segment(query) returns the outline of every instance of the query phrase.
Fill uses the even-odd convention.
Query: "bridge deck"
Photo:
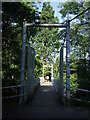
[[[24,105],[21,107],[15,106],[17,107],[11,107],[9,106],[5,108],[3,108],[3,115],[4,119],[6,117],[13,118],[11,117],[18,118],[88,118],[88,110],[84,110],[73,108],[66,108],[60,104],[58,97],[58,95],[57,95],[55,90],[50,82],[45,82],[47,83],[41,84],[41,86],[36,92],[32,101],[31,100],[28,104]]]

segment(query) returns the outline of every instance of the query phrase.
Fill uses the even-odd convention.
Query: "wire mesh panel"
[[[35,82],[34,72],[35,62],[34,64],[35,60],[35,52],[34,48],[31,47],[29,43],[28,45],[28,49],[27,62],[27,95],[32,96],[34,91],[34,80]]]

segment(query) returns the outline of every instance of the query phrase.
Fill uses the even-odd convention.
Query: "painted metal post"
[[[44,81],[44,63],[43,65],[43,83]]]
[[[90,33],[89,35],[90,32],[88,32],[88,41],[87,44],[88,42],[87,48],[88,46],[87,50],[88,48],[88,59],[90,62]],[[88,31],[90,31],[90,26],[88,26]],[[90,10],[89,9],[89,11],[90,11]],[[89,14],[90,14],[90,13],[89,12]]]
[[[90,62],[90,25],[89,23],[88,29],[89,33],[88,31],[88,59]],[[88,11],[88,19],[90,15],[90,8]]]
[[[52,81],[53,79],[53,63],[52,65]]]
[[[24,70],[25,64],[25,54],[26,40],[26,29],[25,20],[23,23],[23,35],[22,46],[22,50],[21,63],[21,72],[20,85],[21,85],[20,90],[20,97],[19,104],[22,104],[23,100],[23,90],[24,78],[24,74],[25,68]]]
[[[70,29],[69,20],[67,20],[67,24],[66,33],[66,94],[67,102],[67,106],[70,106]]]

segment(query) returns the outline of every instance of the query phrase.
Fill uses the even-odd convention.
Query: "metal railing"
[[[52,83],[54,87],[56,90],[56,92],[58,92],[59,86],[59,80],[55,79],[53,79]],[[77,88],[72,88],[72,90],[76,91],[80,91],[88,93],[90,93],[90,91],[85,89]],[[84,102],[90,103],[90,101],[84,100],[85,99],[82,100],[78,98],[72,98],[75,100],[81,102],[81,101]],[[65,86],[64,87],[64,95],[65,93]],[[65,85],[65,83],[63,84]]]
[[[85,89],[77,88],[72,88],[72,90],[81,91],[85,92],[90,93],[90,91]]]
[[[90,91],[85,89],[77,88],[72,88],[72,90],[77,91],[83,92],[86,93],[90,93]],[[73,100],[75,100],[79,102],[85,102],[90,103],[90,101],[85,100],[85,99],[73,98]]]
[[[0,89],[5,90],[6,89],[19,88],[23,87],[23,94],[21,95],[16,95],[10,96],[2,97],[2,99],[14,98],[22,96],[25,96],[26,94],[26,85],[25,83],[22,87],[22,85],[10,86],[0,88]],[[38,78],[36,78],[34,82],[34,88],[36,88],[40,83],[40,79]]]
[[[55,91],[58,92],[59,86],[58,80],[54,78],[52,81],[52,83],[53,87],[57,90]]]
[[[15,86],[9,86],[0,88],[0,89],[4,90],[7,89],[16,88],[25,87],[23,88],[25,89],[26,86],[25,83],[23,86],[19,85]],[[2,97],[2,99],[14,98],[22,96],[26,96],[25,95],[24,91],[26,91],[24,90],[23,93],[22,95],[16,95],[12,96]]]
[[[0,88],[1,89],[5,89],[14,88],[23,87],[21,85],[16,85],[18,86],[9,86]],[[23,85],[24,88],[25,85]]]

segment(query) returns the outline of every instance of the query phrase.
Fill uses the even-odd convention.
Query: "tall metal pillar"
[[[67,20],[67,24],[66,33],[66,94],[67,102],[67,106],[70,106],[70,29],[69,20]]]
[[[20,97],[19,104],[22,104],[23,100],[23,88],[24,78],[24,74],[25,68],[24,70],[25,64],[25,53],[26,39],[26,29],[25,20],[23,23],[23,35],[22,46],[22,50],[21,63],[21,71],[20,84],[21,85],[20,90]]]

